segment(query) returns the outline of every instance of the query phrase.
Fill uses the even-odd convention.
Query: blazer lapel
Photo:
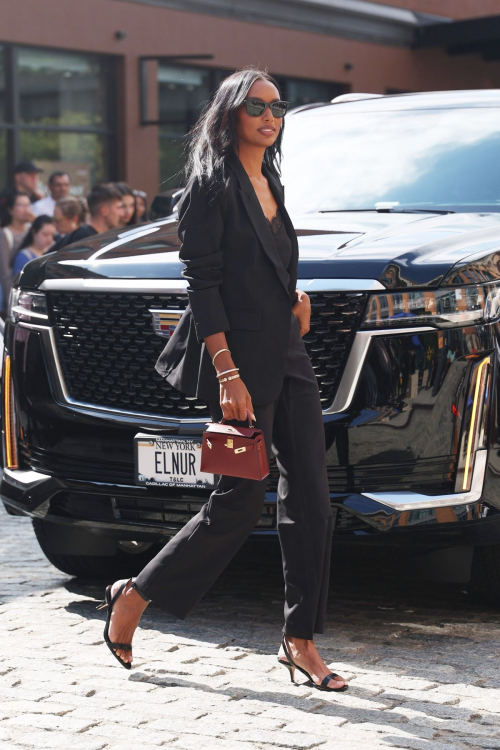
[[[263,165],[264,172],[271,186],[271,189],[277,201],[279,209],[287,231],[288,235],[291,239],[292,245],[292,256],[290,262],[291,267],[296,267],[299,255],[299,249],[297,236],[292,222],[284,204],[284,190],[282,186],[275,176]]]
[[[268,223],[249,177],[239,159],[233,151],[228,156],[228,162],[237,176],[240,186],[240,195],[251,222],[263,248],[273,265],[288,295],[290,293],[284,268],[278,254]],[[285,221],[289,220],[284,207],[280,186],[264,164],[263,171],[267,178],[271,190]]]

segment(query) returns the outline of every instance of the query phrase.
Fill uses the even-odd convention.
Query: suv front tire
[[[143,568],[157,553],[162,545],[160,544],[144,543],[137,549],[127,542],[117,544],[116,555],[95,555],[89,543],[89,554],[63,554],[54,551],[51,547],[47,532],[47,526],[49,522],[39,519],[33,519],[32,523],[38,543],[48,560],[59,570],[69,575],[87,579],[106,580],[126,578],[138,575]]]

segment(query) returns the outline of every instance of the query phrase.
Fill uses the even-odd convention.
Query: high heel
[[[133,650],[131,644],[112,642],[109,638],[109,631],[110,621],[114,604],[126,587],[134,579],[128,579],[125,583],[121,585],[113,597],[111,597],[112,584],[106,587],[104,600],[95,608],[98,610],[108,608],[107,617],[104,632],[104,639],[106,644],[115,658],[119,661],[121,665],[127,669],[131,669],[131,663],[123,661],[114,649],[129,651]]]
[[[278,657],[278,662],[289,670],[291,681],[291,682],[295,683],[295,666],[289,663],[284,661]]]
[[[287,663],[278,657],[278,662],[290,670],[291,681],[295,682],[294,676],[295,668],[301,671],[308,679],[312,686],[320,690],[326,691],[341,692],[348,689],[348,685],[346,684],[338,688],[328,687],[328,682],[330,682],[331,678],[339,677],[341,676],[335,673],[330,673],[325,676],[320,684],[315,683],[310,674],[304,669],[294,662],[288,649],[285,639],[285,635],[283,632],[282,637],[282,645],[287,659]]]

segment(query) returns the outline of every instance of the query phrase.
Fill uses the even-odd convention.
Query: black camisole
[[[273,236],[274,242],[282,263],[283,267],[286,273],[292,254],[292,245],[291,240],[286,230],[285,224],[282,219],[280,212],[278,207],[275,215],[271,221],[267,219],[270,230]],[[288,280],[290,275],[287,272]]]

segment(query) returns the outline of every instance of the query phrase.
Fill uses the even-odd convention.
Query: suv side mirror
[[[151,204],[149,212],[149,220],[153,221],[171,215],[183,192],[184,192],[184,188],[176,188],[156,195]]]

